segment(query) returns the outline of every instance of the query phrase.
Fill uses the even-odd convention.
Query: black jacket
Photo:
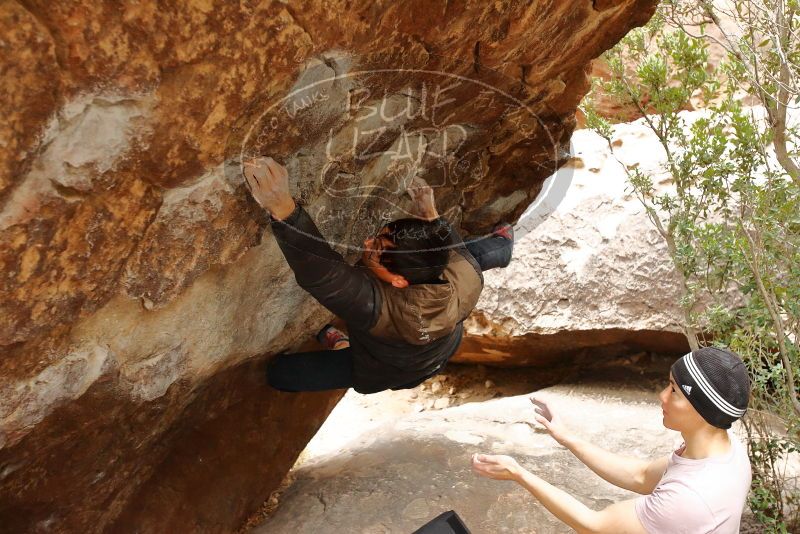
[[[351,266],[329,245],[305,210],[299,204],[292,214],[283,220],[270,219],[273,233],[298,283],[324,306],[346,322],[354,359],[354,389],[361,393],[372,393],[388,389],[401,389],[415,386],[437,372],[456,351],[461,341],[463,329],[462,322],[474,307],[484,283],[480,267],[468,251],[456,231],[450,227],[457,245],[453,250],[441,284],[418,284],[399,290],[378,279],[360,261]],[[425,325],[419,328],[409,327],[411,311]]]

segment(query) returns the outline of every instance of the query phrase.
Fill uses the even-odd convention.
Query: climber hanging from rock
[[[299,285],[346,323],[349,336],[328,324],[316,337],[327,350],[279,355],[271,360],[267,373],[270,386],[283,391],[317,391],[352,388],[361,393],[411,388],[440,372],[461,342],[464,321],[476,304],[483,286],[483,271],[509,265],[513,247],[513,227],[507,223],[497,223],[490,236],[464,242],[452,226],[437,213],[432,189],[420,178],[414,178],[407,190],[414,204],[415,216],[391,221],[365,242],[363,257],[352,267],[327,243],[306,211],[290,195],[287,169],[271,158],[264,157],[245,162],[244,169],[246,182],[255,200],[269,212],[273,233]]]

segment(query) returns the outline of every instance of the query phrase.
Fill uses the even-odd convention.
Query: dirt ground
[[[239,532],[244,533],[263,522],[279,508],[281,496],[294,481],[294,470],[316,458],[346,448],[350,441],[392,419],[396,419],[412,413],[439,410],[458,405],[526,394],[557,384],[572,386],[583,392],[600,392],[622,399],[640,397],[642,392],[652,395],[653,402],[658,402],[657,395],[666,384],[673,358],[644,352],[600,362],[585,362],[547,369],[525,368],[498,368],[482,366],[449,364],[441,374],[410,390],[388,391],[370,395],[362,395],[351,390],[345,395],[315,436],[300,455],[293,469],[257,513],[248,519]],[[743,518],[740,533],[755,534],[764,530],[747,511]]]
[[[655,401],[657,394],[666,384],[670,366],[674,359],[643,352],[602,362],[581,362],[546,369],[528,368],[500,368],[484,366],[449,364],[443,372],[413,389],[362,395],[351,390],[345,395],[315,436],[300,455],[293,469],[257,512],[243,525],[239,532],[244,533],[263,521],[279,507],[281,494],[292,484],[294,470],[316,457],[346,447],[349,441],[389,420],[416,412],[438,410],[473,402],[481,402],[496,398],[522,395],[556,384],[572,384],[585,390],[615,391],[618,396],[630,395],[631,388],[651,392]]]

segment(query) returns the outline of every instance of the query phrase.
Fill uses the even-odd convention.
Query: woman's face
[[[671,373],[669,374],[669,384],[663,389],[659,395],[663,414],[663,423],[666,428],[680,432],[691,431],[702,426],[706,422],[688,400],[675,381]]]

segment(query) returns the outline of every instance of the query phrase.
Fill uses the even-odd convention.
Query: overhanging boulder
[[[538,192],[543,179],[566,160],[576,106],[588,87],[588,62],[651,16],[657,1],[440,3],[420,2],[234,2],[224,1],[109,3],[35,0],[0,4],[2,115],[0,126],[0,400],[0,526],[11,531],[229,532],[270,493],[338,398],[338,393],[290,396],[264,388],[263,359],[281,350],[294,350],[331,317],[298,288],[268,230],[266,216],[247,195],[238,170],[242,155],[269,152],[289,166],[295,192],[350,260],[357,254],[350,248],[383,217],[403,212],[401,179],[408,170],[392,157],[402,153],[436,187],[439,204],[466,231],[485,230],[494,218],[516,219]]]

